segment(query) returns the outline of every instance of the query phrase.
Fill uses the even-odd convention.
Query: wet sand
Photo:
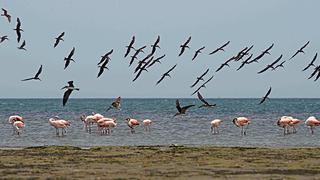
[[[112,179],[213,179],[226,179],[230,178],[235,179],[280,179],[284,178],[289,179],[320,179],[320,148],[255,148],[233,147],[214,147],[204,146],[196,147],[174,146],[141,146],[119,147],[97,147],[86,149],[82,149],[77,147],[59,146],[49,146],[45,147],[33,147],[21,149],[0,149],[0,167],[1,179]]]

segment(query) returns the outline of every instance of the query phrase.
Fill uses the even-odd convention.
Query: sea
[[[0,99],[0,148],[15,148],[35,146],[60,145],[65,145],[82,147],[107,146],[172,145],[199,146],[244,147],[270,147],[274,148],[293,147],[320,147],[320,127],[316,127],[313,135],[310,130],[303,122],[310,116],[320,117],[320,99],[271,99],[260,105],[259,104],[260,99],[206,99],[209,103],[217,105],[213,108],[199,108],[201,102],[197,99],[179,99],[181,106],[193,104],[196,106],[190,108],[185,115],[173,117],[177,111],[175,103],[176,99],[157,98],[151,99],[127,99],[123,98],[120,110],[113,109],[106,111],[114,99],[70,99],[64,108],[61,99]],[[93,112],[100,113],[106,117],[115,118],[117,122],[117,127],[113,129],[110,135],[101,135],[94,124],[91,133],[86,132],[80,119],[80,115],[89,115]],[[284,135],[282,128],[277,126],[277,120],[283,115],[292,116],[304,121],[296,126],[297,133]],[[48,123],[48,119],[55,116],[71,121],[71,125],[64,136],[57,136],[54,128]],[[149,132],[145,131],[142,122],[135,130],[135,134],[131,132],[125,121],[126,118],[134,118],[140,120],[151,119],[153,123]],[[13,127],[8,121],[9,116],[16,114],[22,116],[25,122],[25,127],[21,135],[13,134]],[[252,120],[246,135],[241,135],[241,129],[232,123],[233,118],[241,116],[247,117]],[[223,120],[219,130],[219,134],[212,134],[210,130],[210,123],[214,118]]]

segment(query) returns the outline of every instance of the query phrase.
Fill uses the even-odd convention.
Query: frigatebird
[[[3,8],[2,7],[3,14],[1,14],[1,16],[5,16],[10,24],[11,21],[11,15],[9,15],[7,10]]]
[[[204,81],[203,77],[209,72],[209,67],[201,76],[197,77],[197,80],[189,87],[193,88],[200,80]]]
[[[271,91],[271,86],[268,91],[264,97],[263,97],[259,103],[259,104],[263,104],[261,103],[265,102],[266,99],[270,99],[267,97],[270,95]]]
[[[192,59],[193,60],[197,57],[200,52],[201,54],[201,50],[202,50],[206,47],[204,46],[195,51],[195,53]]]
[[[41,79],[39,77],[40,73],[41,75],[42,69],[42,65],[41,65],[36,74],[34,77],[21,80],[22,81],[35,80],[40,80],[41,81]]]
[[[201,92],[197,92],[198,99],[204,103],[200,106],[198,107],[200,108],[204,107],[208,107],[208,108],[216,106],[216,104],[209,104],[203,97],[200,93]]]
[[[77,90],[77,91],[81,90],[79,88],[75,88],[73,84],[73,81],[68,81],[68,86],[63,86],[65,87],[61,88],[61,90],[66,89],[67,89],[64,94],[63,97],[63,105],[64,107],[67,102],[69,98],[69,97],[73,90]]]
[[[21,28],[21,23],[19,18],[17,18],[17,24],[15,29],[13,30],[15,30],[17,35],[17,40],[19,44],[21,37],[21,30],[23,33],[23,30]]]
[[[178,56],[180,56],[184,53],[185,49],[186,48],[190,48],[188,45],[191,40],[191,35],[186,42],[184,44],[180,45],[181,48],[180,52]]]
[[[310,41],[307,42],[307,43],[302,46],[299,50],[298,49],[294,55],[292,55],[292,57],[288,60],[290,60],[295,57],[298,53],[305,53],[303,49],[308,45]]]
[[[211,55],[219,51],[225,51],[224,48],[231,42],[229,41],[227,42],[220,47],[208,54]]]
[[[317,53],[316,53],[312,60],[307,66],[308,67],[306,67],[301,71],[304,71],[311,67],[311,66],[315,66],[314,63],[317,58]]]
[[[75,62],[73,58],[72,60],[72,56],[73,56],[75,51],[75,47],[74,46],[71,52],[70,52],[68,56],[64,58],[65,64],[64,70],[65,69],[67,68],[71,61]]]
[[[191,107],[196,106],[194,105],[190,105],[182,107],[181,107],[178,98],[176,101],[176,107],[178,111],[173,117],[176,117],[174,116],[185,114],[187,110]]]
[[[63,37],[65,34],[65,32],[62,32],[56,39],[55,37],[56,40],[54,44],[54,48],[58,45],[60,41],[64,41]]]
[[[157,85],[167,76],[171,78],[170,74],[169,73],[174,69],[176,69],[174,68],[178,65],[176,63],[175,65],[162,75],[162,77],[157,81],[156,85]]]

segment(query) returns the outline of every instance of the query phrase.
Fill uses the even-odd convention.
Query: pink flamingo
[[[284,135],[288,134],[289,132],[289,126],[292,121],[293,117],[289,116],[282,116],[277,122],[277,124],[278,126],[283,128],[284,130]]]
[[[289,124],[289,126],[293,128],[293,129],[292,133],[296,133],[297,132],[295,126],[302,122],[301,120],[293,118]]]
[[[9,123],[12,124],[13,128],[13,133],[14,135],[17,131],[17,129],[14,125],[14,122],[18,121],[23,122],[24,122],[22,117],[18,115],[13,115],[9,117]]]
[[[150,127],[152,123],[152,120],[148,119],[144,119],[146,120],[143,120],[144,128],[145,126],[145,131],[150,131]]]
[[[127,125],[130,127],[131,131],[131,133],[134,133],[135,132],[134,127],[139,125],[139,121],[135,119],[129,118],[127,118],[126,121],[127,121]]]
[[[110,134],[111,132],[111,128],[115,128],[117,124],[116,122],[117,121],[110,118],[105,118],[105,120],[103,121],[100,119],[97,124],[101,131],[101,134]]]
[[[55,118],[50,118],[49,120],[49,124],[53,126],[56,130],[56,135],[59,136],[59,129],[61,129],[62,136],[64,135],[64,131],[66,134],[66,129],[67,129],[69,125],[70,127],[70,122],[66,120],[60,119],[57,118],[59,117],[53,117]]]
[[[310,126],[311,134],[315,133],[314,132],[313,130],[315,126],[319,126],[320,125],[320,121],[315,118],[314,116],[310,116],[305,122],[305,123],[309,128]]]
[[[215,119],[210,122],[211,126],[211,134],[213,131],[213,134],[219,134],[219,132],[218,128],[223,121],[220,119]]]
[[[233,123],[238,127],[242,126],[240,127],[242,127],[241,133],[242,135],[246,135],[246,132],[248,127],[251,122],[248,118],[244,117],[238,117],[233,119]],[[246,126],[246,128],[244,131],[244,126]]]
[[[92,115],[87,116],[83,115],[79,118],[83,121],[84,127],[84,128],[87,132],[91,133],[91,125],[95,123],[97,123],[97,121],[103,118],[104,118],[104,116],[100,114],[96,113],[93,112]]]
[[[15,121],[13,124],[13,126],[18,135],[19,135],[22,133],[20,132],[25,126],[23,121]]]

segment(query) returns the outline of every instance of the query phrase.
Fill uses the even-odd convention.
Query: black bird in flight
[[[268,47],[265,51],[261,52],[264,54],[269,54],[270,56],[270,52],[269,51],[273,48],[274,44],[273,42],[272,45]]]
[[[54,48],[58,45],[60,41],[64,41],[63,37],[65,34],[65,32],[62,32],[56,39],[55,37],[56,40],[54,44]]]
[[[105,61],[106,60],[110,60],[110,57],[109,56],[113,53],[113,49],[110,50],[110,51],[105,54],[106,55],[101,56],[101,59],[97,65],[99,65]]]
[[[171,78],[170,74],[169,74],[172,70],[176,68],[177,64],[175,64],[175,65],[162,75],[162,77],[157,81],[156,85],[157,85],[167,76]]]
[[[197,92],[198,99],[204,103],[200,106],[198,107],[200,108],[204,107],[208,107],[208,108],[216,106],[216,104],[209,104],[203,97],[200,93],[201,92]]]
[[[204,46],[200,48],[196,51],[195,52],[195,53],[192,59],[193,60],[197,57],[200,52],[201,54],[201,50],[202,50],[206,47]]]
[[[68,84],[68,86],[63,86],[65,87],[61,88],[61,90],[66,89],[67,89],[64,94],[63,97],[63,105],[64,107],[67,102],[69,98],[69,97],[73,90],[77,90],[77,91],[81,90],[79,88],[75,88],[73,84],[73,81],[69,81]]]
[[[178,111],[173,117],[176,117],[174,116],[185,114],[187,110],[191,107],[196,106],[194,105],[190,105],[182,107],[181,107],[178,98],[176,101],[176,107]]]
[[[102,64],[101,66],[97,66],[100,68],[99,72],[97,76],[98,79],[102,73],[103,73],[105,69],[109,70],[107,66],[107,65],[109,61],[109,59],[106,59]]]
[[[241,69],[245,64],[249,64],[249,60],[253,57],[253,54],[251,54],[248,58],[243,61],[237,70],[237,71]]]
[[[180,52],[178,56],[180,56],[184,53],[185,49],[186,48],[190,48],[188,45],[191,40],[191,35],[186,42],[184,44],[180,45],[180,49],[181,48]]]
[[[290,60],[295,57],[298,53],[305,53],[303,49],[308,45],[310,41],[307,42],[307,43],[302,46],[299,50],[298,49],[294,55],[292,55],[292,57],[288,60]]]
[[[138,72],[141,68],[147,61],[149,58],[152,58],[153,61],[154,56],[153,58],[152,54],[148,54],[143,60],[139,61],[139,62],[137,66],[134,71],[134,73]]]
[[[135,41],[135,36],[133,36],[131,41],[129,45],[125,47],[127,47],[127,49],[124,57],[128,57],[127,56],[130,52],[131,49],[134,49],[133,45]]]
[[[273,62],[272,63],[267,65],[267,67],[266,67],[257,73],[259,74],[264,72],[270,68],[275,69],[275,66],[274,65],[280,61],[283,55],[281,54],[279,58],[278,58]]]
[[[211,55],[219,51],[225,51],[224,48],[231,42],[229,41],[227,42],[220,47],[208,54]]]
[[[191,95],[193,95],[198,92],[201,88],[206,88],[206,84],[213,79],[214,76],[211,76],[209,79],[200,86],[199,87],[198,89],[194,91]]]
[[[137,69],[139,70],[136,76],[133,80],[133,82],[140,76],[143,71],[147,71],[147,67],[151,62],[153,60],[153,56],[152,56],[149,61],[142,63],[142,62],[138,65],[143,64],[144,64],[141,68]]]
[[[268,91],[264,97],[263,97],[259,103],[259,104],[263,104],[261,103],[265,102],[266,99],[270,99],[267,97],[270,95],[271,91],[271,86]]]
[[[18,47],[17,48],[21,50],[25,50],[26,52],[25,46],[26,44],[25,39],[22,44]]]
[[[249,64],[253,62],[258,62],[258,60],[262,58],[265,54],[269,54],[270,56],[270,52],[269,51],[273,48],[274,44],[273,42],[271,46],[270,46],[260,54],[252,60],[248,62]]]
[[[314,70],[311,75],[310,75],[308,79],[310,79],[314,76],[315,76],[317,72],[319,76],[320,72],[320,65],[318,66],[316,66]]]
[[[311,67],[311,66],[315,66],[314,63],[317,58],[317,53],[316,53],[312,60],[307,66],[308,67],[306,67],[301,71],[304,71]]]
[[[39,77],[40,73],[41,75],[42,69],[42,65],[41,65],[36,74],[34,77],[21,80],[22,81],[35,80],[40,80],[41,81],[41,79]]]
[[[200,80],[203,81],[204,81],[203,77],[209,72],[209,67],[201,76],[197,77],[197,80],[189,87],[193,88]]]
[[[5,16],[10,24],[11,20],[11,15],[9,15],[6,9],[2,8],[3,14],[1,14],[1,16]]]
[[[153,65],[157,62],[161,64],[161,61],[160,60],[166,56],[165,54],[155,59],[149,64],[147,68],[151,67]]]
[[[234,57],[231,58],[227,60],[227,61],[222,64],[221,65],[216,71],[217,72],[221,70],[224,66],[226,66],[230,67],[228,63],[232,61],[233,59],[234,61]]]
[[[136,51],[132,57],[131,55],[131,59],[129,63],[129,68],[131,66],[135,59],[139,59],[137,57],[140,52],[143,52],[144,53],[143,49],[147,48],[145,47],[147,46],[144,46],[136,50],[135,48],[135,52]]]
[[[119,98],[116,98],[108,108],[106,111],[108,111],[113,108],[118,109],[122,108],[121,107],[121,97],[117,97]]]
[[[21,37],[21,30],[23,33],[23,30],[21,28],[21,23],[19,18],[17,18],[17,24],[15,29],[13,30],[15,30],[17,35],[17,40],[19,44]]]
[[[249,51],[253,48],[253,44],[252,46],[248,48],[248,47],[245,48],[239,52],[235,58],[235,61],[237,61],[241,60],[244,56],[249,55]]]
[[[283,64],[287,61],[282,61],[281,63],[275,66],[272,70],[275,70],[280,67],[284,68]]]
[[[5,40],[9,40],[7,35],[3,36],[1,36],[0,39],[0,43],[4,42]]]
[[[160,36],[158,35],[157,39],[153,45],[151,45],[152,49],[151,54],[154,54],[156,50],[156,48],[160,48],[160,46],[158,45],[160,41]]]
[[[65,62],[66,60],[64,69],[66,69],[70,63],[71,61],[75,62],[73,58],[72,60],[72,56],[73,56],[75,51],[75,47],[74,46],[72,50],[69,54],[67,58],[66,56],[64,59]]]

